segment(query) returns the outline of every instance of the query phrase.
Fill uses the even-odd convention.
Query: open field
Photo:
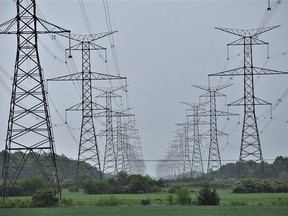
[[[288,216],[288,206],[220,206],[208,206],[210,207],[202,206],[181,206],[177,205],[175,206],[135,206],[127,207],[129,206],[106,207],[81,207],[59,208],[39,208],[17,209],[18,208],[10,209],[0,209],[0,215],[11,216],[21,215],[22,216],[57,216],[55,215],[68,216],[90,216],[94,215],[101,216],[117,216],[175,216],[179,215],[184,216],[188,215],[201,216],[246,216],[254,216],[258,215],[265,216]]]
[[[263,216],[288,216],[288,193],[268,193],[246,194],[234,194],[228,189],[220,189],[218,190],[221,200],[219,206],[192,206],[168,205],[167,200],[168,193],[166,192],[147,194],[130,194],[108,195],[87,195],[82,192],[70,193],[66,190],[64,190],[62,195],[65,200],[72,200],[72,207],[64,207],[66,206],[51,208],[12,208],[10,209],[0,208],[0,216],[19,215],[24,216],[39,215],[44,216],[67,215],[71,216],[75,215],[79,216],[83,215],[87,216],[91,215],[128,216],[143,216],[156,216],[155,215],[159,216],[163,215],[167,216],[184,215],[199,215],[204,216],[209,215],[218,216],[243,216],[241,215],[250,216],[260,215]],[[104,197],[110,197],[112,196],[121,201],[120,205],[114,206],[95,206],[95,203]],[[152,202],[150,206],[143,206],[140,204],[142,199],[148,199]],[[22,197],[20,198],[14,198],[21,200],[30,199],[30,197]],[[193,191],[191,194],[192,200],[196,196]]]
[[[234,193],[229,189],[219,189],[217,191],[220,197],[220,205],[230,205],[234,203],[244,205],[271,205],[276,203],[280,200],[285,200],[288,206],[288,193],[265,193],[243,194],[238,194]],[[116,194],[112,196],[119,199],[127,203],[136,204],[140,204],[141,199],[149,199],[152,205],[155,204],[163,204],[163,205],[167,204],[167,197],[169,193],[165,192],[158,192],[160,193],[142,194]],[[81,192],[74,193],[70,193],[66,190],[63,190],[62,196],[66,199],[71,199],[76,202],[80,202],[83,205],[90,205],[101,198],[105,197],[109,197],[112,195],[88,195]],[[192,197],[192,201],[196,196],[196,192],[191,192],[190,196]],[[195,191],[199,191],[198,187]]]

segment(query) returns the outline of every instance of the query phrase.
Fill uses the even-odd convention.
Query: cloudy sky
[[[136,126],[140,132],[143,154],[149,174],[155,175],[156,161],[164,157],[169,143],[174,139],[175,123],[182,123],[185,119],[185,106],[179,102],[198,102],[202,91],[190,86],[193,85],[208,85],[208,74],[243,66],[243,47],[233,47],[229,49],[230,61],[226,61],[227,55],[226,44],[239,38],[217,30],[213,27],[248,29],[278,25],[282,26],[259,37],[269,43],[269,59],[267,59],[267,46],[254,47],[254,65],[267,68],[288,71],[288,2],[271,0],[272,10],[267,12],[268,0],[248,1],[239,0],[223,1],[196,1],[192,0],[182,1],[145,1],[135,0],[119,1],[108,1],[112,29],[119,31],[113,35],[121,74],[128,78],[129,105],[135,108],[131,111],[136,115]],[[288,80],[288,75],[255,77],[255,90],[256,96],[274,104],[273,118],[270,119],[269,107],[257,107],[257,115],[259,119],[259,129],[264,159],[272,159],[279,155],[288,156],[287,138],[288,122],[287,108],[288,102],[285,98]],[[46,20],[71,31],[76,34],[86,34],[104,32],[108,31],[105,16],[104,1],[86,0],[37,0],[39,16],[44,16]],[[57,153],[73,158],[77,157],[81,113],[68,113],[69,130],[64,123],[65,109],[80,102],[79,85],[75,83],[48,83],[49,101],[55,136]],[[10,97],[9,87],[11,88],[16,49],[16,36],[0,35],[0,93],[1,101],[0,150],[4,149]],[[65,56],[57,47],[49,35],[39,36],[40,56],[46,79],[68,74],[73,71],[71,63],[65,64]],[[236,161],[239,156],[243,109],[231,107],[229,111],[240,114],[240,125],[237,117],[228,119],[224,118],[219,119],[219,129],[229,134],[229,144],[225,138],[219,140],[222,160]],[[233,102],[243,96],[243,77],[232,78],[234,79],[214,77],[210,81],[212,85],[234,84],[221,92],[226,95],[226,103]],[[92,71],[116,74],[108,38],[99,40],[100,45],[108,48],[108,64],[104,64],[99,52],[93,53]],[[15,4],[13,0],[0,0],[1,13],[0,24],[16,15]],[[74,53],[73,58],[77,72],[81,70],[81,53]],[[202,146],[204,161],[208,156],[208,144],[205,140]],[[218,110],[226,110],[225,99],[219,97]],[[57,38],[65,48],[69,45],[64,38]],[[95,86],[110,85],[102,82],[96,82]],[[208,127],[202,127],[202,132],[207,131]],[[275,104],[281,98],[281,103]],[[120,83],[113,83],[116,87]],[[118,100],[116,106],[122,101]],[[127,103],[125,98],[122,102]]]

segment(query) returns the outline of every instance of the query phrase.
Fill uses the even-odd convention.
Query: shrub
[[[172,194],[169,194],[167,198],[167,201],[169,205],[174,205],[175,203],[175,202],[174,198]]]
[[[35,207],[48,207],[55,206],[58,202],[58,198],[55,197],[55,193],[54,193],[53,189],[39,189],[41,190],[36,190],[32,197],[32,206]]]
[[[270,181],[266,180],[248,179],[243,179],[243,180],[235,182],[234,186],[232,188],[234,193],[256,193],[263,192],[267,193],[282,192],[288,192],[288,184],[284,182],[275,181],[269,180]]]
[[[190,205],[191,203],[191,199],[189,190],[185,188],[181,188],[176,191],[177,198],[177,202],[181,204],[182,205]]]
[[[118,199],[114,196],[110,196],[108,197],[100,197],[99,200],[96,201],[95,205],[98,206],[116,206],[120,204],[120,200]]]
[[[179,185],[174,185],[170,188],[169,188],[168,192],[171,193],[176,193],[176,191],[177,191],[182,187]]]
[[[72,204],[74,204],[72,199],[71,198],[67,199],[64,197],[63,199],[62,197],[61,204],[62,205],[66,207],[70,207],[74,205]]]
[[[279,200],[272,201],[272,205],[288,205],[288,199],[286,198],[282,199],[282,198],[277,199]]]
[[[198,205],[219,205],[220,201],[219,195],[217,194],[216,189],[211,189],[209,185],[206,183],[198,193],[196,196],[196,199],[195,204]]]
[[[26,200],[20,199],[22,200],[18,199],[8,199],[4,200],[1,200],[0,203],[0,208],[30,208],[31,206],[31,200],[25,199]]]
[[[105,182],[96,181],[92,180],[87,180],[85,181],[84,181],[82,186],[85,193],[88,194],[103,194],[107,193],[108,189],[109,189],[109,185]]]
[[[143,199],[142,198],[141,203],[143,206],[150,205],[151,203],[150,199]]]

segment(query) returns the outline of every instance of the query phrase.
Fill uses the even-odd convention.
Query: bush
[[[174,198],[172,194],[169,194],[167,198],[167,201],[169,205],[174,205],[175,203],[175,202]]]
[[[61,202],[60,202],[62,206],[66,207],[70,207],[74,205],[74,203],[72,199],[71,198],[67,199],[65,198],[66,197],[62,198]]]
[[[25,199],[26,200],[20,199],[8,199],[4,200],[1,200],[0,203],[0,208],[30,208],[31,206],[31,200]]]
[[[142,202],[140,203],[144,206],[152,204],[151,203],[150,199],[144,199],[140,201]]]
[[[169,188],[168,192],[171,193],[176,193],[176,191],[177,191],[182,187],[179,185],[174,185],[170,188]]]
[[[189,190],[185,188],[181,188],[176,191],[177,198],[177,202],[181,204],[182,205],[190,205],[191,203],[191,199]]]
[[[103,194],[107,193],[108,189],[109,189],[109,185],[105,182],[96,181],[92,180],[87,180],[83,182],[83,186],[82,186],[85,193],[88,194]]]
[[[245,179],[240,181],[235,182],[234,186],[232,188],[233,192],[236,193],[260,193],[265,192],[265,193],[284,192],[288,192],[288,184],[284,182],[275,181],[269,180],[271,181],[265,180],[249,179]]]
[[[55,206],[58,202],[58,198],[55,197],[55,193],[54,193],[53,189],[39,189],[41,190],[36,190],[32,197],[32,206],[35,207],[50,207]]]
[[[113,196],[108,196],[110,197],[100,197],[99,200],[96,201],[95,205],[98,206],[116,206],[120,204],[120,200]]]
[[[196,199],[195,204],[198,205],[219,205],[220,201],[219,195],[217,194],[216,189],[211,189],[209,185],[206,183],[201,190],[200,190],[196,196]]]

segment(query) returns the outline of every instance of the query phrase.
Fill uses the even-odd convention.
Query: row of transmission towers
[[[238,114],[220,111],[216,110],[216,97],[223,96],[219,91],[229,86],[219,86],[211,87],[209,79],[209,86],[194,86],[207,92],[199,97],[208,97],[210,107],[208,111],[199,112],[199,108],[204,104],[189,104],[194,113],[187,115],[189,108],[186,112],[186,122],[177,128],[175,140],[170,143],[165,158],[159,162],[157,169],[158,177],[173,179],[184,177],[196,177],[204,174],[203,161],[201,154],[201,144],[202,136],[208,136],[210,140],[209,145],[207,172],[208,175],[213,174],[213,171],[219,170],[222,164],[219,149],[218,136],[225,135],[229,135],[222,132],[217,129],[217,116],[233,116]],[[257,122],[256,105],[271,105],[270,103],[255,96],[254,76],[267,75],[273,75],[288,74],[288,72],[263,68],[254,66],[253,61],[253,46],[268,45],[268,43],[259,39],[260,35],[264,33],[279,27],[280,26],[272,26],[246,30],[241,29],[215,28],[217,29],[237,36],[240,38],[227,45],[230,46],[243,46],[243,67],[212,74],[208,77],[225,76],[229,77],[240,76],[244,77],[243,83],[244,85],[244,96],[235,102],[228,104],[228,106],[244,106],[243,122],[240,149],[240,154],[238,164],[238,178],[248,177],[249,169],[256,169],[257,163],[262,167],[259,176],[265,177],[264,162]],[[199,125],[210,124],[209,131],[200,135],[199,130]],[[200,117],[209,117],[209,122],[199,120]],[[194,120],[189,120],[190,115]],[[193,134],[189,135],[192,130]]]
[[[217,86],[213,87],[209,86],[200,86],[192,85],[195,87],[206,92],[199,98],[208,98],[208,100],[197,102],[199,103],[189,103],[185,102],[183,103],[189,107],[186,109],[185,122],[177,125],[177,129],[175,138],[169,146],[165,158],[157,165],[157,173],[159,178],[171,179],[182,178],[194,178],[202,176],[206,172],[212,175],[213,172],[221,167],[221,159],[218,140],[219,140],[219,136],[227,135],[227,134],[217,129],[217,116],[228,116],[238,115],[231,113],[217,110],[216,103],[217,105],[216,98],[224,95],[219,91],[229,86]],[[209,146],[208,159],[204,160],[202,156],[204,140],[207,140],[207,136],[209,140]],[[200,133],[204,126],[208,126],[208,131]],[[204,169],[204,161],[207,161],[207,170]],[[206,108],[207,104],[209,108]]]
[[[37,165],[41,174],[49,187],[54,189],[56,195],[61,199],[61,192],[55,150],[55,140],[53,135],[50,110],[48,104],[46,83],[41,65],[38,44],[39,35],[44,34],[52,35],[52,39],[59,35],[69,40],[69,46],[67,50],[71,59],[72,57],[71,51],[82,51],[82,70],[77,73],[49,79],[51,81],[81,81],[81,102],[65,110],[68,111],[81,111],[82,115],[81,129],[79,143],[77,170],[75,170],[76,180],[79,184],[79,178],[84,175],[100,178],[123,171],[130,173],[143,173],[145,167],[143,160],[139,133],[135,126],[135,117],[125,110],[117,111],[113,110],[111,99],[118,88],[101,89],[106,100],[106,105],[97,104],[94,100],[92,81],[99,81],[126,80],[125,77],[93,72],[91,66],[91,51],[107,49],[98,45],[96,41],[114,33],[110,32],[95,34],[83,35],[71,34],[71,31],[60,27],[38,17],[37,11],[36,0],[15,0],[17,13],[15,17],[0,25],[0,34],[15,34],[17,38],[17,48],[13,79],[10,107],[2,173],[0,185],[3,198],[7,198],[13,189],[27,161],[32,159]],[[97,139],[101,130],[95,127],[94,119],[102,117],[106,118],[104,134],[106,138],[104,159],[100,159],[100,153]]]

